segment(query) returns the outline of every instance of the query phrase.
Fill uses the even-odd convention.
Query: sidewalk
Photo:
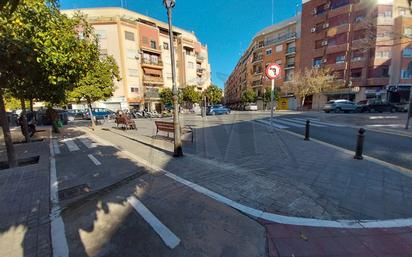
[[[355,223],[365,219],[382,220],[412,217],[411,192],[411,177],[372,162],[352,160],[352,156],[335,149],[312,142],[307,142],[280,131],[272,135],[266,134],[263,126],[251,122],[234,124],[228,127],[212,125],[196,129],[195,144],[186,145],[184,150],[193,152],[182,159],[173,159],[171,155],[172,145],[171,141],[149,137],[150,129],[134,131],[123,131],[106,127],[112,131],[97,130],[93,134],[106,139],[144,160],[149,164],[161,168],[246,206],[286,216],[309,217],[325,220],[336,220],[347,219],[346,223],[359,228],[336,228],[324,226],[314,220],[313,227],[285,224],[258,219],[266,228],[268,241],[269,256],[305,256],[320,257],[339,256],[343,257],[354,256],[389,256],[404,257],[412,255],[412,227],[399,225],[402,221],[392,221],[393,226],[401,226],[397,228],[379,228],[381,222],[374,223],[378,228],[363,228]],[[248,139],[242,135],[246,130],[253,135]]]
[[[10,169],[0,170],[0,256],[14,257],[23,256],[33,256],[44,257],[51,256],[50,243],[49,200],[49,163],[49,130],[37,133],[36,138],[43,138],[44,142],[35,142],[28,144],[15,144],[18,159],[40,155],[39,163],[31,165]],[[6,161],[6,151],[1,151],[0,158],[2,161]],[[14,139],[21,139],[19,130],[12,134]]]

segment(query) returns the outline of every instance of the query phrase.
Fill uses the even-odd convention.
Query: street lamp
[[[172,75],[172,80],[173,102],[174,110],[173,114],[174,134],[174,157],[179,157],[183,156],[180,128],[179,119],[178,95],[178,93],[176,82],[176,77],[174,47],[174,43],[172,27],[172,12],[171,14],[172,9],[175,5],[175,0],[163,0],[164,5],[167,10],[168,20],[169,31],[170,53],[171,57]]]

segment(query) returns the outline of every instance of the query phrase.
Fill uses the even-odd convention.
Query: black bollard
[[[310,139],[310,134],[309,136],[310,130],[310,120],[306,120],[305,132],[305,136],[304,140],[309,141]]]
[[[363,159],[362,153],[363,155],[363,149],[364,137],[365,129],[361,128],[359,131],[357,138],[356,155],[355,153],[354,159],[361,160]]]

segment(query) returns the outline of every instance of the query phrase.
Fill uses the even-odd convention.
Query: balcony
[[[145,67],[161,68],[163,67],[163,65],[162,61],[158,60],[159,61],[155,61],[147,59],[142,59],[142,67],[143,67],[147,66]]]
[[[377,85],[382,86],[380,85],[385,85],[389,84],[389,79],[388,77],[385,77],[381,78],[370,78],[367,80],[368,86],[373,86]]]
[[[287,49],[286,54],[287,55],[291,55],[296,54],[296,47],[291,47]]]
[[[290,63],[286,65],[285,70],[290,69],[296,68],[295,67],[295,63]]]
[[[196,59],[202,61],[206,59],[206,56],[204,54],[200,53],[199,52],[196,56]]]
[[[258,62],[263,60],[263,56],[256,56],[258,57],[254,57],[252,61],[252,63]]]
[[[142,45],[141,48],[142,51],[154,53],[161,54],[161,52],[160,48],[156,48],[148,47]]]
[[[280,43],[281,42],[292,40],[296,39],[297,33],[295,32],[290,32],[292,33],[288,33],[274,39],[269,40],[265,42],[265,46],[267,46]]]
[[[197,69],[197,73],[201,74],[202,73],[205,71],[205,68],[199,67]]]
[[[143,82],[149,84],[163,84],[164,81],[162,76],[158,76],[146,75],[146,73],[143,77]]]
[[[394,23],[394,19],[391,17],[378,17],[377,20],[377,25],[393,25]]]

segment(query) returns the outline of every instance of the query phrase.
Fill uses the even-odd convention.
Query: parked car
[[[115,116],[115,112],[112,111],[108,109],[104,108],[92,108],[92,114],[95,118],[97,120],[102,120],[106,118],[109,118]],[[87,110],[84,114],[85,119],[90,119],[90,112]]]
[[[207,115],[215,115],[224,114],[228,114],[230,113],[230,109],[222,105],[213,105],[215,106],[211,106],[207,107]]]
[[[358,104],[360,107],[360,112],[394,112],[398,111],[398,108],[393,104],[386,102],[381,101],[383,100],[377,99],[366,99],[368,100],[363,100],[358,102]]]
[[[47,114],[46,116],[46,109],[42,109],[37,112],[36,115],[37,124],[40,125],[51,125],[52,121],[51,123],[50,116],[49,118]],[[56,109],[59,115],[59,119],[60,119],[63,125],[67,125],[69,120],[69,116],[67,111],[65,110],[60,109]]]
[[[68,115],[68,119],[71,121],[78,119],[84,119],[85,113],[86,111],[85,110],[75,109],[69,109],[68,111],[67,109]]]
[[[257,104],[251,103],[247,104],[246,103],[245,110],[248,111],[257,111],[258,109],[258,108]]]
[[[352,101],[341,99],[338,100],[331,100],[327,102],[323,108],[324,112],[328,113],[331,112],[339,113],[342,112],[356,112],[360,110],[360,107]]]
[[[405,103],[404,104],[398,103],[394,104],[393,105],[397,108],[395,109],[399,112],[408,112],[409,108],[409,104]]]

